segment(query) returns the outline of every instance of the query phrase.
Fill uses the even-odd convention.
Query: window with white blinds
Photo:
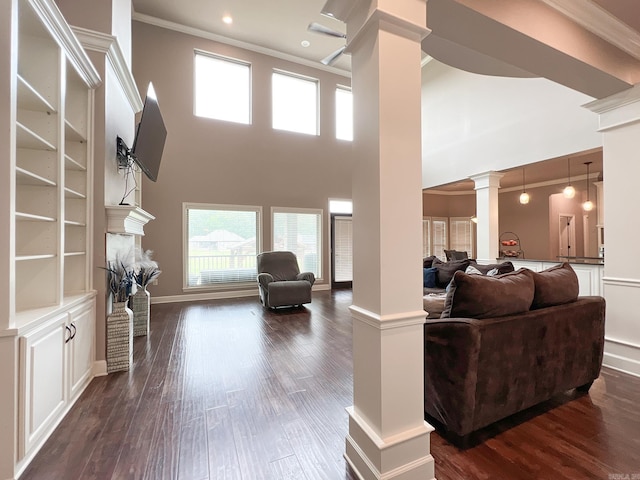
[[[449,245],[451,250],[466,251],[469,257],[470,258],[474,258],[473,245],[473,222],[467,217],[449,217],[450,237]]]
[[[256,256],[261,249],[260,239],[261,207],[224,205],[192,204],[184,203],[183,210],[186,243],[185,256],[185,287],[225,286],[229,284],[250,283],[254,284],[257,275]]]
[[[334,252],[334,282],[349,282],[353,280],[353,241],[352,216],[342,216],[336,215],[334,218]]]
[[[322,210],[312,209],[300,209],[272,207],[272,216],[273,251],[291,251],[296,254],[300,270],[314,273],[317,278],[321,278],[322,226]]]
[[[431,255],[431,227],[430,229],[431,222],[430,218],[426,217],[422,221],[423,244],[423,259]]]
[[[448,249],[448,218],[444,217],[431,217],[431,255],[435,255],[442,260],[446,260],[446,256],[443,250]]]

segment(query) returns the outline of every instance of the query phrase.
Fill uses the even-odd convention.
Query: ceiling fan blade
[[[323,59],[321,61],[322,64],[329,66],[333,64],[343,53],[346,48],[346,46],[342,46],[342,47],[334,52]]]
[[[346,38],[346,34],[343,33],[336,30],[334,30],[316,22],[313,22],[308,25],[308,30],[311,31],[328,35],[340,38]]]

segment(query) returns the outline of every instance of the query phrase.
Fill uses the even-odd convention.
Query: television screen
[[[158,174],[167,133],[152,84],[150,84],[145,100],[142,115],[137,130],[132,150],[135,161],[151,181],[157,181]]]

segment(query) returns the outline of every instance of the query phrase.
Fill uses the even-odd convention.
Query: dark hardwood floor
[[[303,308],[268,313],[255,298],[176,304],[152,305],[151,335],[135,339],[135,365],[131,371],[95,378],[31,464],[20,479],[176,479],[193,480],[218,479],[284,479],[355,480],[343,457],[348,419],[344,408],[352,404],[351,321],[347,308],[352,300],[350,290],[314,293],[313,303]],[[587,396],[570,391],[481,432],[485,442],[462,452],[435,433],[431,437],[431,451],[436,463],[436,477],[440,480],[483,479],[512,480],[545,479],[640,479],[640,379],[605,369]]]

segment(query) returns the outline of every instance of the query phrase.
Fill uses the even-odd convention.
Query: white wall
[[[422,68],[423,188],[433,187],[466,178],[475,174],[492,170],[503,170],[602,146],[601,134],[597,132],[598,116],[582,107],[593,98],[547,80],[538,78],[530,79],[496,77],[474,74],[452,68],[433,59]]]

